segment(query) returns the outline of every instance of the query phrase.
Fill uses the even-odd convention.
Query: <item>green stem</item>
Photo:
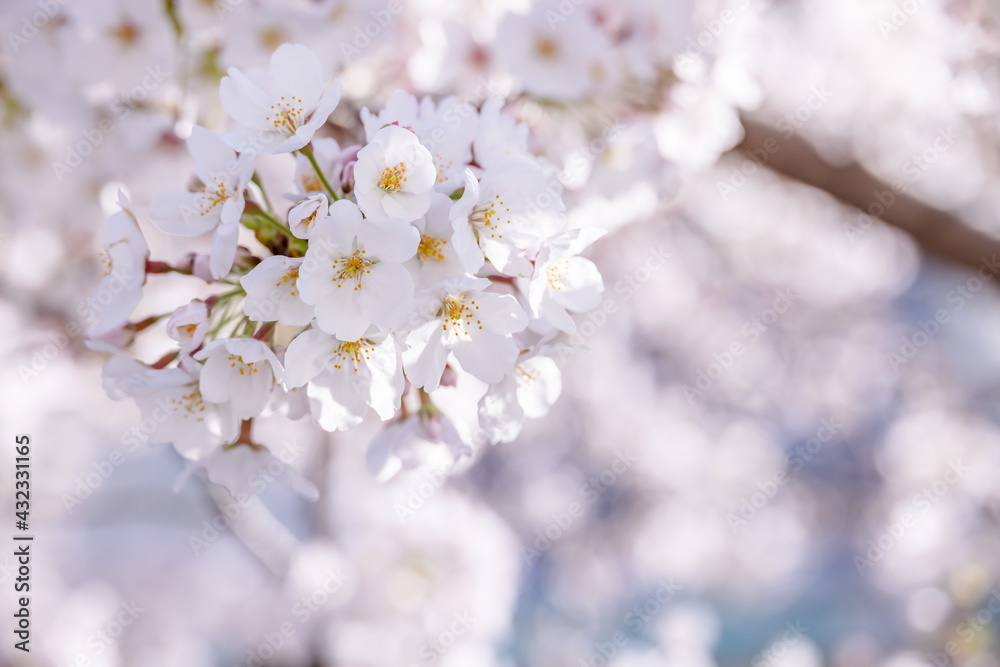
[[[306,156],[313,167],[322,183],[325,187],[330,195],[333,201],[337,201],[339,199],[320,168],[314,157],[313,152],[311,147],[307,145],[298,151]]]
[[[278,229],[292,238],[294,238],[289,228],[285,226],[272,216],[262,209],[260,209],[251,214],[252,215],[259,217]]]
[[[269,211],[273,211],[274,208],[269,198],[261,180],[255,172],[251,179],[251,181],[257,185],[260,190],[263,197],[265,203]]]

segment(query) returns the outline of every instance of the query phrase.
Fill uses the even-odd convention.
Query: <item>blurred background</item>
[[[13,557],[0,554],[1,664],[52,666],[330,666],[895,667],[1000,665],[1000,409],[1000,44],[995,3],[969,0],[531,0],[301,0],[5,0],[0,7],[0,422],[3,434],[0,509],[12,516],[13,435],[29,433],[33,442],[33,630],[31,654],[12,649]],[[101,357],[83,346],[90,294],[103,273],[100,243],[119,187],[131,196],[155,259],[174,260],[193,248],[159,234],[143,214],[154,195],[190,178],[191,164],[182,143],[194,123],[224,129],[217,84],[228,66],[259,66],[281,42],[306,43],[345,84],[345,96],[326,133],[358,131],[358,109],[379,106],[398,87],[438,99],[451,94],[478,106],[493,92],[508,98],[507,112],[531,128],[531,149],[559,171],[571,220],[611,232],[588,251],[606,279],[605,302],[580,320],[575,342],[591,349],[562,356],[564,393],[548,418],[530,422],[515,443],[481,448],[453,475],[419,469],[380,486],[365,471],[364,450],[379,424],[332,436],[304,422],[261,424],[264,442],[321,489],[319,502],[304,500],[279,479],[265,478],[245,504],[197,474],[175,489],[185,463],[171,448],[143,446],[139,410],[106,397],[100,386]],[[145,309],[174,307],[188,286],[168,276],[147,283]],[[464,397],[446,387],[441,399],[460,405]],[[288,177],[290,165],[274,163],[272,178]]]

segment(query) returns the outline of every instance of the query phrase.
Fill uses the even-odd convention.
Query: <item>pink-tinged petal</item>
[[[284,97],[286,101],[294,96],[306,112],[316,106],[323,88],[324,79],[322,66],[317,56],[309,49],[302,45],[282,44],[271,55],[269,67],[272,95],[277,99]]]
[[[405,342],[408,348],[404,350],[402,356],[406,377],[414,387],[422,387],[429,392],[435,390],[439,385],[441,377],[448,360],[449,352],[443,342],[443,333],[440,321],[433,319],[410,333]]]
[[[270,105],[273,104],[271,96],[254,83],[242,72],[235,68],[230,68],[227,76],[223,77],[220,83],[219,93],[221,102],[228,115],[246,128],[264,127]]]
[[[485,256],[500,273],[508,276],[528,278],[531,274],[533,267],[529,260],[525,258],[517,248],[510,244],[481,236],[479,242]]]
[[[562,386],[562,379],[561,372],[553,359],[543,356],[535,356],[520,363],[519,367],[517,397],[526,417],[533,418],[540,418],[546,415],[561,394]]]
[[[482,323],[484,330],[500,334],[508,334],[523,331],[528,323],[528,318],[523,309],[514,296],[486,292],[475,295],[475,302],[481,307],[476,312],[477,317]]]
[[[575,321],[566,309],[549,295],[546,295],[542,302],[539,318],[566,333],[571,334],[575,333],[577,329]]]
[[[521,430],[524,417],[524,412],[518,402],[517,381],[511,376],[507,376],[500,382],[490,386],[487,392],[480,401],[478,405],[478,423],[492,443],[511,442],[517,437]]]
[[[362,421],[368,410],[368,385],[370,378],[359,377],[368,370],[364,367],[356,374],[343,368],[322,374],[308,384],[308,392],[313,417],[323,429],[330,432],[351,429]]]
[[[242,193],[236,197],[227,199],[223,205],[220,217],[222,225],[238,225],[245,207],[245,201]]]
[[[229,182],[235,180],[239,170],[239,165],[235,151],[226,144],[216,133],[212,132],[201,126],[195,126],[186,142],[188,150],[195,161],[196,173],[199,179],[206,184],[210,184],[214,181]]]
[[[366,250],[369,256],[385,262],[402,263],[415,255],[420,241],[420,232],[410,224],[400,219],[373,216],[366,219],[360,226],[357,237],[359,248]]]
[[[266,407],[273,384],[273,377],[261,369],[261,372],[240,376],[238,384],[232,393],[231,402],[234,415],[241,419],[250,419],[259,415]]]
[[[362,308],[368,315],[373,323],[381,327],[394,328],[402,324],[402,320],[411,308],[414,294],[414,284],[411,276],[405,268],[398,264],[380,262],[372,265],[362,280],[359,292],[359,301]]]
[[[200,391],[204,400],[215,403],[221,403],[229,401],[232,395],[231,380],[231,369],[228,355],[217,353],[208,356],[202,371],[199,382]],[[202,353],[207,352],[203,348]]]
[[[485,331],[477,331],[472,335],[458,337],[453,348],[454,354],[462,369],[484,382],[492,384],[501,381],[506,373],[513,368],[519,353],[517,346],[509,336],[503,336]]]
[[[386,216],[412,221],[426,214],[431,202],[431,192],[416,193],[401,191],[383,197],[379,200]]]
[[[221,211],[215,208],[203,215],[197,207],[196,200],[198,193],[180,192],[173,192],[159,195],[150,206],[149,211],[150,218],[156,227],[165,233],[174,236],[194,237],[202,235],[215,228],[219,224]]]
[[[596,266],[589,260],[577,256],[563,261],[557,270],[561,276],[557,282],[558,288],[552,291],[553,299],[566,308],[575,312],[584,312],[596,307],[600,304],[604,288],[602,276]]]
[[[471,226],[467,221],[455,220],[452,241],[456,254],[465,270],[471,274],[477,273],[482,267],[485,261],[485,257],[476,239]]]
[[[217,280],[228,275],[234,263],[238,241],[239,224],[220,224],[216,230],[211,247],[210,262],[212,277]]]
[[[371,390],[371,406],[383,421],[392,418],[401,405],[401,397],[405,385],[402,369],[402,361],[397,348],[397,344],[391,335],[368,352],[366,363],[370,370],[372,379]]]
[[[340,342],[322,330],[310,329],[298,335],[288,346],[285,356],[285,366],[284,382],[287,387],[292,388],[301,387],[321,373],[333,357]]]
[[[320,329],[344,341],[357,341],[371,324],[370,318],[363,312],[359,303],[358,292],[346,284],[342,289],[335,287],[315,304],[315,308],[317,323]]]
[[[404,421],[391,424],[382,429],[371,441],[366,452],[366,466],[370,474],[379,482],[384,482],[391,479],[402,470],[402,461],[395,453],[397,443],[402,439],[411,437],[416,422],[412,420],[404,420]]]

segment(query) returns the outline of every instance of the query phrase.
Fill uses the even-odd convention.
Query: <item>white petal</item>
[[[482,381],[492,384],[501,381],[505,375],[513,370],[519,351],[512,338],[484,331],[477,331],[474,335],[457,337],[453,350],[455,357],[465,371]]]
[[[312,329],[301,333],[289,344],[284,357],[284,382],[287,387],[292,388],[301,387],[321,373],[333,357],[339,344],[335,338],[320,330]]]

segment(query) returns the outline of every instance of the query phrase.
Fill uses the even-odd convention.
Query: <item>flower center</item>
[[[301,98],[293,96],[287,97],[281,96],[275,105],[270,105],[270,110],[264,121],[273,125],[274,130],[288,136],[294,135],[297,129],[302,122],[304,109]]]
[[[332,267],[336,273],[334,280],[337,284],[338,288],[342,287],[344,281],[356,281],[354,287],[355,292],[359,289],[361,277],[365,274],[370,272],[370,268],[375,262],[364,257],[366,250],[355,250],[353,254],[349,256],[338,258],[333,261]]]
[[[477,233],[489,233],[491,238],[498,238],[502,239],[503,235],[500,232],[501,227],[500,223],[503,222],[510,225],[510,220],[509,216],[503,221],[503,213],[509,213],[509,208],[505,206],[503,201],[497,194],[492,202],[487,205],[481,206],[473,210],[470,220],[477,229]]]
[[[442,329],[446,332],[453,332],[456,337],[462,334],[468,336],[469,332],[465,329],[473,326],[472,321],[476,316],[474,311],[480,308],[473,299],[466,305],[464,297],[452,297],[445,299],[442,303],[442,307],[438,314],[442,319]],[[481,331],[482,327],[481,320],[476,319],[476,324]]]
[[[231,367],[237,369],[240,375],[250,375],[254,373],[258,373],[259,369],[256,363],[247,363],[238,355],[229,355],[228,359],[232,362]]]
[[[290,295],[295,296],[296,281],[297,281],[299,274],[299,267],[292,267],[287,271],[275,285],[275,287],[290,286],[291,288]]]
[[[552,264],[548,269],[548,282],[550,287],[555,290],[562,290],[567,284],[564,278],[564,273],[568,267],[568,260],[564,260]]]
[[[542,37],[536,41],[536,52],[538,56],[544,59],[555,59],[559,52],[559,44],[554,40],[547,37]]]
[[[443,247],[447,242],[446,240],[433,237],[422,233],[418,249],[418,255],[421,260],[427,262],[431,261],[440,262],[444,260]]]
[[[517,387],[519,388],[529,385],[539,377],[531,373],[531,371],[525,368],[523,364],[518,364],[514,370],[514,374],[517,381]]]
[[[399,191],[407,180],[406,175],[406,167],[403,161],[391,167],[386,167],[378,182],[379,187],[388,193],[394,193]]]
[[[169,398],[167,402],[169,406],[175,414],[179,413],[184,420],[193,417],[198,421],[203,421],[204,417],[200,414],[204,412],[205,408],[200,390],[195,386],[190,393],[181,396],[177,398]]]
[[[203,186],[201,191],[202,195],[199,201],[200,215],[203,216],[207,213],[211,212],[217,205],[226,201],[230,196],[226,184],[220,176],[212,176],[212,182]]]
[[[370,359],[370,353],[374,346],[372,342],[366,339],[361,339],[356,342],[344,342],[339,345],[334,354],[334,369],[344,369],[345,365],[349,366],[353,366],[353,371],[358,373],[358,367],[362,362],[362,354],[366,360]]]

